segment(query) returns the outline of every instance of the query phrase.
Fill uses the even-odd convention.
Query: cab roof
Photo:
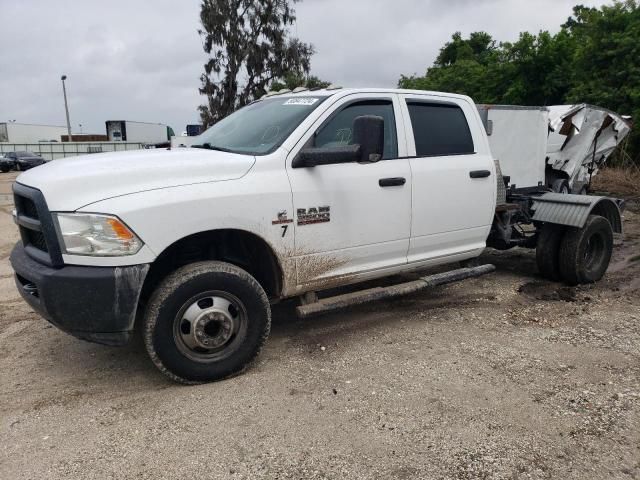
[[[442,96],[450,98],[464,99],[469,100],[468,96],[452,93],[422,90],[399,89],[387,88],[344,88],[334,85],[321,89],[315,89],[297,88],[292,91],[287,89],[278,91],[270,92],[263,96],[259,100],[280,96],[285,98],[294,97],[304,97],[311,96],[318,97],[343,96],[356,93],[371,93],[394,94],[408,94],[427,95]]]

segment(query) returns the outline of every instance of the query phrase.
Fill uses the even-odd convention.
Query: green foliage
[[[585,102],[604,107],[640,120],[640,5],[637,0],[616,1],[599,9],[580,6],[573,7],[573,14],[555,36],[543,30],[537,34],[521,33],[516,43],[504,42],[498,44],[487,32],[474,32],[466,39],[457,31],[442,48],[433,65],[428,68],[425,76],[400,76],[399,87],[405,88],[455,92],[470,95],[477,103],[536,105],[547,105]],[[640,165],[640,124],[637,120],[628,144],[628,152]]]
[[[200,16],[202,27],[199,33],[203,38],[203,49],[210,57],[201,76],[200,93],[207,96],[207,104],[198,107],[205,128],[266,92],[268,86],[274,81],[291,73],[302,76],[308,74],[310,67],[310,58],[314,51],[313,47],[289,36],[288,29],[295,21],[295,13],[291,5],[298,0],[202,0]]]
[[[324,81],[316,76],[310,75],[303,75],[295,72],[286,74],[283,79],[275,80],[270,86],[268,90],[275,91],[286,89],[292,90],[299,87],[303,87],[311,89],[314,88],[325,88],[331,85],[331,82]]]

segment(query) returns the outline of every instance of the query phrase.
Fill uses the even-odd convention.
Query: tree
[[[634,127],[627,143],[628,152],[635,161],[636,165],[640,164],[640,3],[634,0],[615,1],[612,5],[597,9],[578,6],[574,8],[574,14],[563,27],[575,40],[574,60],[571,72],[573,83],[567,95],[567,102],[586,102],[602,106],[633,117]]]
[[[202,122],[206,128],[265,93],[271,82],[292,73],[302,76],[309,73],[310,58],[314,51],[313,47],[289,36],[288,28],[295,23],[295,13],[291,4],[299,0],[202,0],[200,16],[202,27],[198,32],[203,38],[203,49],[210,57],[205,65],[201,80],[200,93],[207,96],[207,104],[199,106]]]
[[[474,32],[464,39],[459,31],[453,34],[450,41],[446,42],[424,76],[400,76],[399,87],[406,88],[447,91],[469,95],[478,103],[533,105],[546,105],[580,103],[590,103],[632,116],[634,120],[634,127],[628,142],[628,153],[640,166],[640,37],[640,2],[636,0],[615,1],[599,8],[574,7],[573,14],[555,35],[545,31],[534,34],[523,31],[516,42],[496,43],[487,32]]]
[[[283,79],[274,81],[270,86],[268,90],[275,91],[285,89],[294,90],[295,88],[302,87],[311,89],[314,88],[325,88],[331,85],[331,82],[329,82],[322,80],[316,76],[310,75],[303,75],[296,73],[288,73]]]

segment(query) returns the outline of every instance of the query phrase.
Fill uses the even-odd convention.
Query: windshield
[[[197,137],[196,143],[192,147],[207,148],[244,154],[261,155],[269,153],[278,148],[293,131],[326,97],[299,96],[301,97],[282,97],[270,98],[253,103],[235,112],[217,123]]]

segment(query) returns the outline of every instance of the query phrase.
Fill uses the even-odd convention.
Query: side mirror
[[[360,152],[361,156],[358,161],[364,163],[379,161],[382,157],[384,150],[384,120],[381,116],[368,115],[364,115],[355,118],[353,124],[353,143],[360,146]]]
[[[353,137],[353,144],[337,147],[311,147],[303,148],[294,159],[292,163],[292,168],[304,168],[332,164],[356,162],[363,163],[370,163],[379,161],[382,157],[384,149],[384,120],[381,116],[364,115],[355,118],[352,125]]]

